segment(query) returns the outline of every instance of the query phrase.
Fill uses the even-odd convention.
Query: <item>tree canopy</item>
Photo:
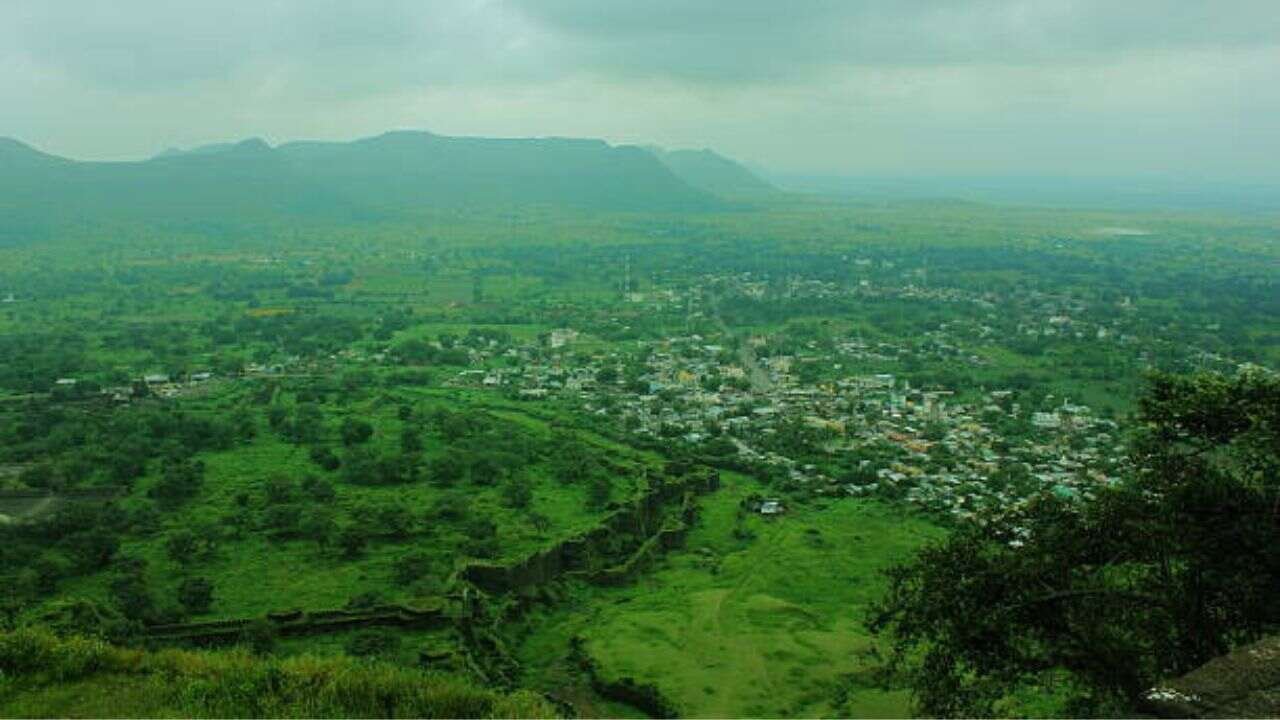
[[[895,640],[894,662],[908,674],[920,712],[931,715],[989,715],[999,712],[1023,688],[1066,687],[1069,714],[1125,713],[1159,678],[1184,673],[1231,648],[1280,627],[1280,542],[1280,378],[1257,370],[1236,375],[1153,376],[1140,403],[1132,449],[1133,472],[1127,478],[1083,501],[1044,495],[1022,509],[973,521],[890,572],[890,589],[869,622],[873,630],[888,632]]]

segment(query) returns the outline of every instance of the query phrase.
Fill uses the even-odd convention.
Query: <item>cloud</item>
[[[1271,0],[876,0],[614,0],[113,0],[8,0],[0,5],[0,131],[78,158],[144,156],[163,148],[260,134],[276,142],[300,137],[349,138],[401,126],[458,134],[577,135],[715,149],[786,170],[832,173],[1192,173],[1275,177],[1280,129],[1272,119],[1280,108],[1280,16]]]
[[[577,63],[619,76],[666,76],[699,80],[768,81],[819,72],[835,67],[932,66],[958,64],[1038,64],[1089,61],[1136,53],[1186,49],[1274,45],[1280,37],[1280,16],[1271,0],[1244,2],[1202,2],[1198,0],[1076,0],[914,0],[907,2],[852,0],[736,0],[730,4],[660,0],[624,4],[582,0],[518,0],[512,5],[532,21],[555,33]]]

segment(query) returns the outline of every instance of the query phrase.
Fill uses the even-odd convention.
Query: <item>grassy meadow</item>
[[[519,654],[534,686],[571,693],[575,675],[564,663],[548,665],[546,659],[564,657],[574,636],[606,679],[628,678],[654,686],[687,717],[755,716],[766,717],[834,715],[862,717],[908,717],[908,699],[904,691],[885,689],[877,679],[877,645],[862,627],[866,608],[883,588],[878,573],[941,532],[936,527],[874,503],[839,502],[794,508],[776,519],[738,512],[742,499],[764,489],[749,477],[725,472],[721,490],[705,499],[703,515],[684,548],[668,555],[656,569],[627,588],[574,587],[562,607],[535,614],[523,623]]]

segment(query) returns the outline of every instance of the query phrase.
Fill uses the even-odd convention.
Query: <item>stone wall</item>
[[[673,501],[681,501],[681,515],[689,514],[693,496],[716,489],[720,483],[718,473],[709,469],[701,469],[678,478],[661,480],[627,505],[609,514],[596,527],[568,538],[514,563],[473,562],[462,567],[454,579],[471,584],[487,593],[494,594],[520,591],[528,587],[548,582],[564,575],[580,574],[589,578],[608,567],[612,554],[609,543],[622,536],[635,536],[641,548],[657,533],[667,533],[673,539],[680,535],[675,529],[663,530],[664,517]]]
[[[435,627],[445,625],[450,619],[443,604],[435,607],[417,608],[400,605],[382,605],[360,610],[334,609],[305,612],[300,610],[268,614],[264,617],[232,619],[191,623],[156,625],[147,628],[145,634],[148,640],[160,642],[192,642],[206,644],[236,641],[253,624],[265,621],[274,632],[282,636],[302,635],[341,631],[355,628],[379,626],[414,627]]]

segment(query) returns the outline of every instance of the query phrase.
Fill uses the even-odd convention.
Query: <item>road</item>
[[[761,394],[767,393],[773,389],[773,385],[768,373],[759,363],[754,348],[747,338],[740,338],[738,353],[739,359],[754,392]],[[725,323],[720,313],[718,297],[712,296],[711,300],[712,314],[715,321],[722,332],[729,337],[736,337],[735,333]]]

